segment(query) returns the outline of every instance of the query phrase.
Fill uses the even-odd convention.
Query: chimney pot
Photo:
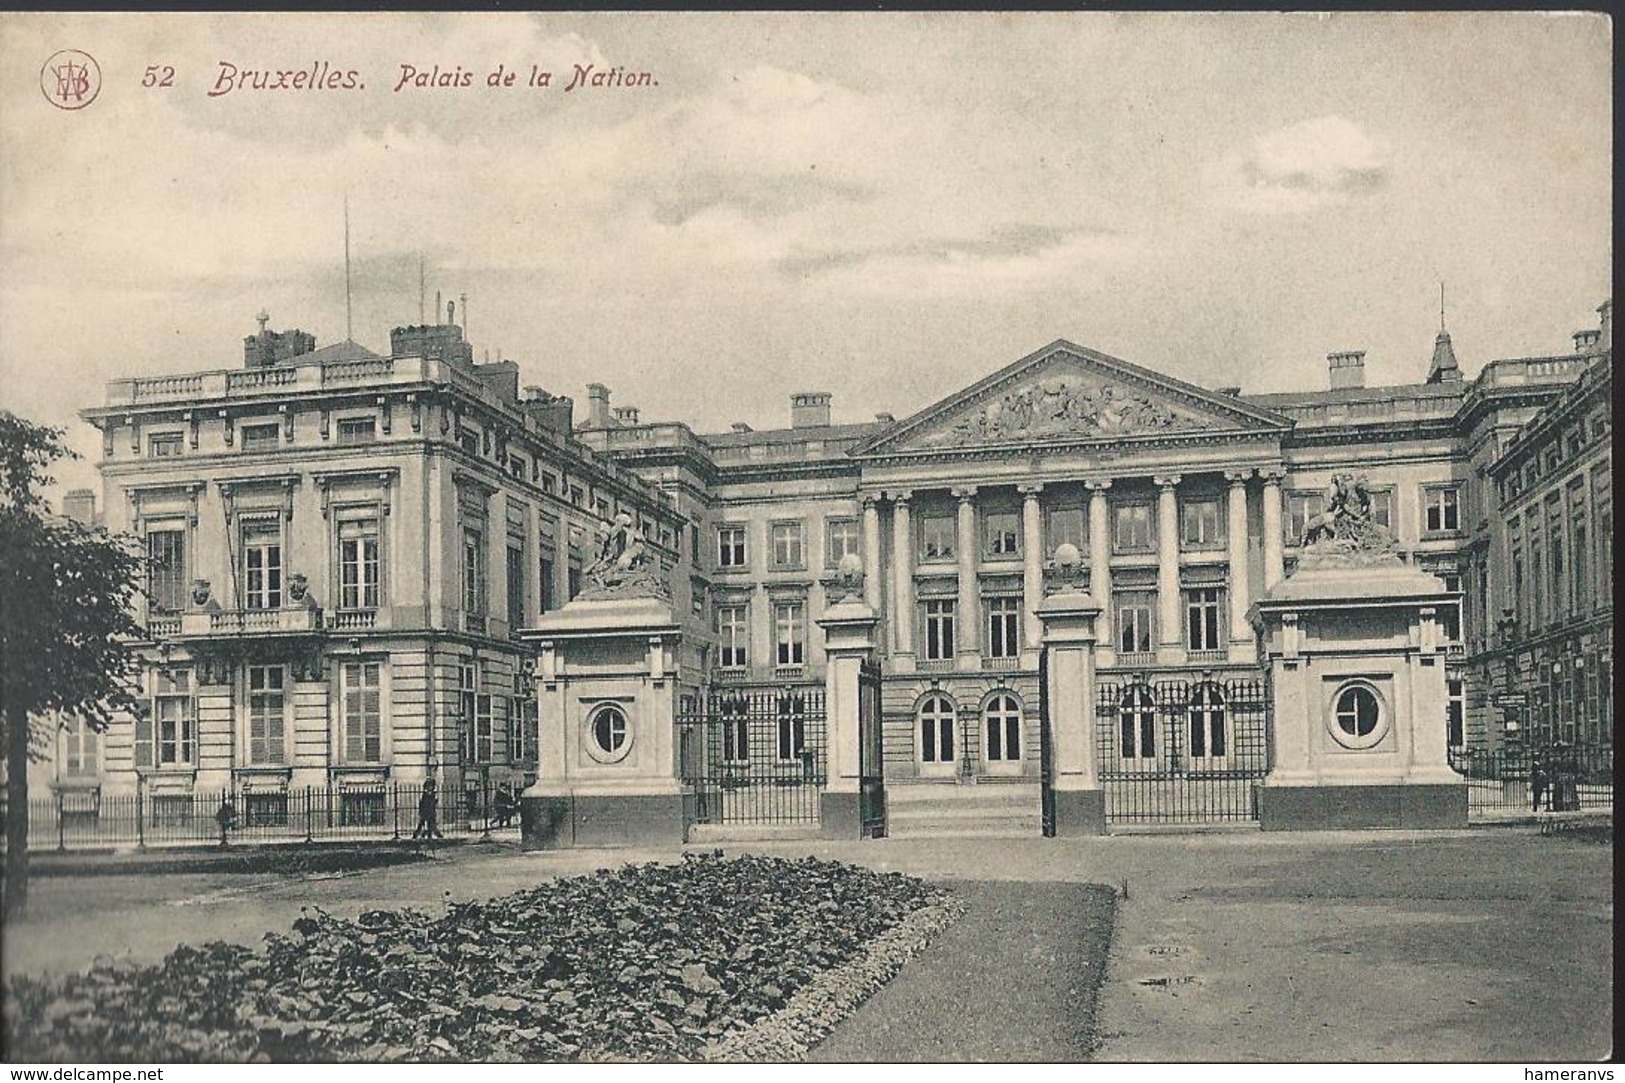
[[[639,408],[635,406],[623,406],[614,408],[613,417],[619,422],[625,425],[637,425],[639,421]]]
[[[1223,387],[1218,389],[1218,394],[1230,397],[1236,397],[1240,395],[1242,389],[1238,386],[1231,386],[1229,387]]]
[[[1364,377],[1363,366],[1365,351],[1344,351],[1328,354],[1327,358],[1331,389],[1336,390],[1342,389],[1359,388],[1364,386]]]
[[[748,433],[753,431],[752,427],[747,423],[741,421],[731,422],[731,430],[736,433]]]
[[[896,419],[892,413],[888,412],[876,412],[875,419],[880,422],[889,424],[894,423]]]
[[[587,428],[607,428],[610,423],[610,389],[602,383],[590,383],[587,387],[588,397]]]

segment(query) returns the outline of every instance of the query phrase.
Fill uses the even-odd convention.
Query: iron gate
[[[690,824],[786,824],[819,822],[820,796],[826,780],[826,718],[824,689],[810,686],[775,689],[707,689],[680,698],[677,725],[680,775],[691,791],[687,811]]]
[[[1103,681],[1097,686],[1096,715],[1097,748],[1108,823],[1186,823],[1257,819],[1256,788],[1269,769],[1267,689],[1261,679],[1220,681]]]
[[[1050,717],[1048,670],[1050,651],[1046,649],[1040,652],[1038,677],[1039,681],[1040,767],[1041,782],[1040,793],[1041,833],[1043,837],[1055,837],[1057,830],[1054,783],[1056,774],[1054,760],[1053,738]]]
[[[861,833],[864,838],[879,838],[886,836],[886,820],[880,702],[881,668],[871,661],[864,661],[859,673],[859,752]]]

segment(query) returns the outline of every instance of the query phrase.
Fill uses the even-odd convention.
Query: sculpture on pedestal
[[[1304,527],[1301,539],[1304,550],[1299,565],[1353,566],[1399,562],[1398,548],[1391,532],[1372,518],[1372,504],[1368,480],[1365,475],[1344,474],[1335,475],[1326,490],[1326,510],[1309,518]]]
[[[597,600],[652,597],[670,601],[670,587],[642,533],[630,514],[624,511],[617,514],[614,524],[604,523],[605,535],[601,543],[598,557],[584,572],[591,585],[580,594],[581,600]]]

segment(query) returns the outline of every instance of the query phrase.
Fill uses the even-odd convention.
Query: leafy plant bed
[[[7,1047],[15,1061],[324,1061],[701,1059],[780,1011],[821,974],[861,957],[875,940],[927,908],[946,918],[945,893],[917,879],[829,862],[761,857],[722,858],[719,852],[668,865],[647,864],[551,882],[486,903],[453,904],[438,917],[415,911],[369,911],[352,923],[312,909],[294,923],[293,935],[268,934],[262,950],[222,943],[179,947],[156,966],[99,964],[81,976],[13,979],[6,996]],[[920,943],[930,930],[917,917],[909,932]]]

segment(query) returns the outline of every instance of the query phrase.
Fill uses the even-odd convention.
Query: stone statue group
[[[585,570],[585,576],[591,584],[580,596],[586,599],[601,598],[644,597],[670,598],[670,589],[644,534],[631,514],[623,511],[617,514],[613,523],[602,523],[603,534],[597,558]]]

